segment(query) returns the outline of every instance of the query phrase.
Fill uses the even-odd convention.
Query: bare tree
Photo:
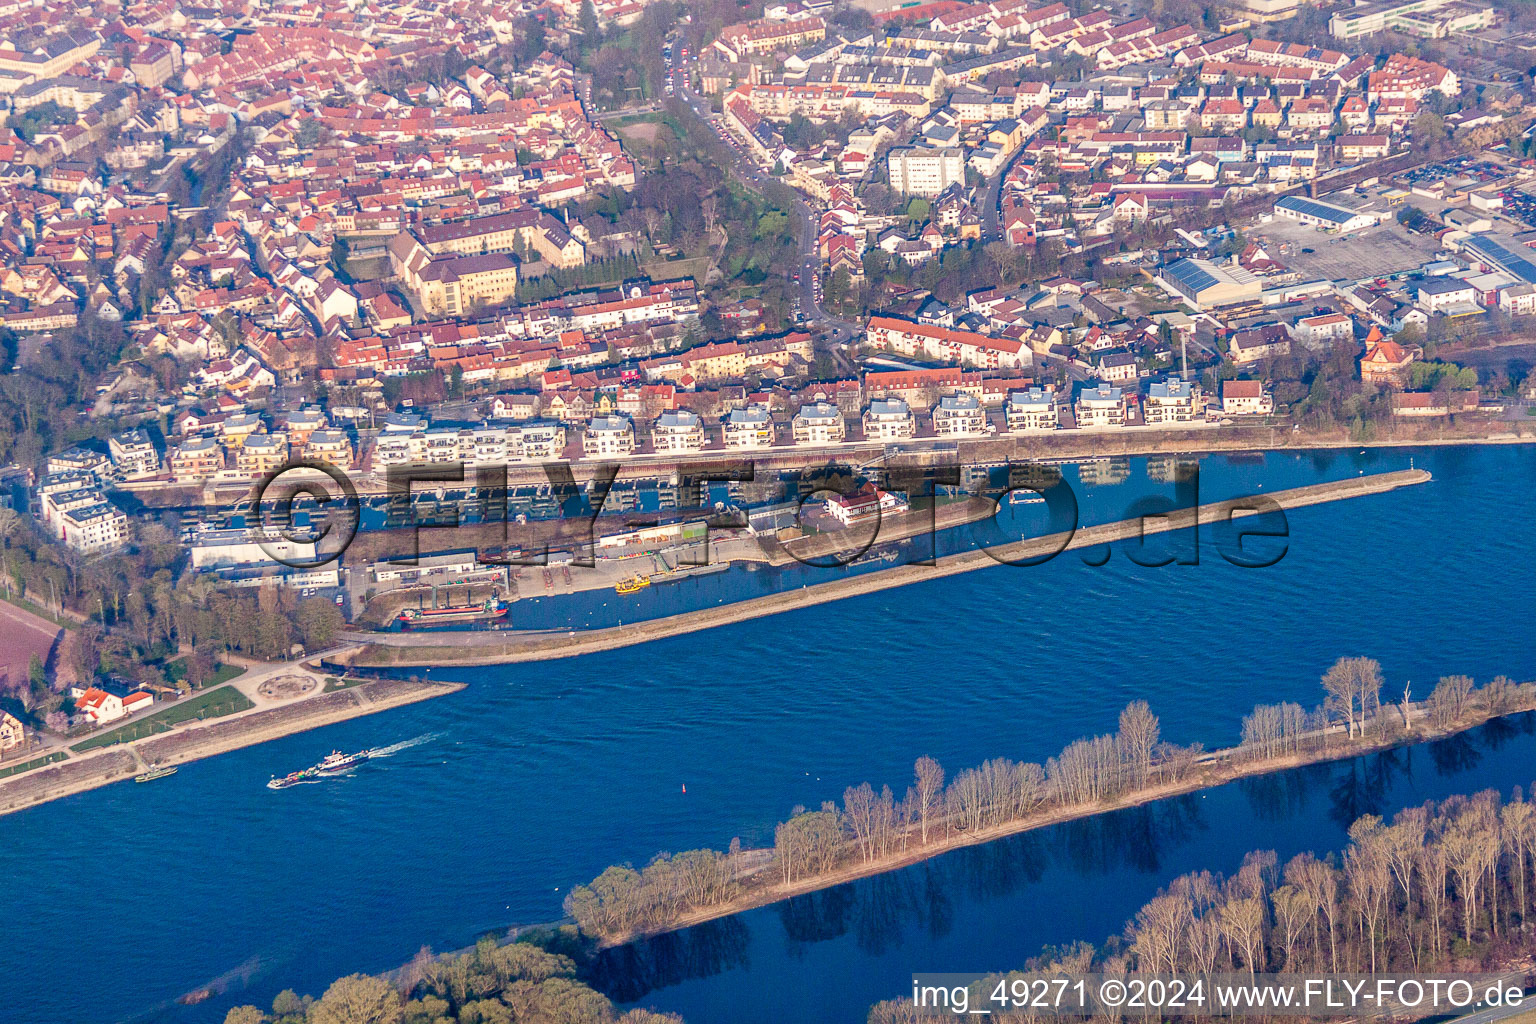
[[[1261,966],[1262,935],[1265,916],[1263,899],[1255,896],[1230,900],[1221,906],[1219,918],[1225,938],[1231,948],[1241,952],[1243,963],[1248,969],[1252,977]]]
[[[1331,711],[1342,716],[1346,723],[1349,736],[1363,734],[1369,719],[1380,706],[1380,693],[1383,683],[1379,662],[1365,657],[1348,657],[1337,660],[1323,677],[1322,682],[1327,698],[1325,706]]]
[[[1368,937],[1371,973],[1376,973],[1377,951],[1377,935],[1386,901],[1392,882],[1386,847],[1385,830],[1379,817],[1372,815],[1357,820],[1349,832],[1352,843],[1345,856],[1345,872],[1351,902]]]
[[[1462,675],[1454,675],[1441,678],[1429,698],[1429,711],[1432,723],[1439,727],[1444,727],[1460,720],[1469,711],[1474,682],[1470,676]]]
[[[1120,713],[1118,721],[1118,738],[1131,774],[1131,784],[1136,788],[1145,788],[1150,778],[1153,752],[1158,744],[1160,731],[1158,718],[1152,713],[1146,701],[1138,700],[1131,703]]]
[[[925,845],[928,841],[928,828],[931,815],[937,806],[944,789],[945,774],[941,765],[935,760],[926,756],[918,758],[914,765],[915,773],[915,783],[913,790],[917,801],[915,810],[920,826],[921,840]]]

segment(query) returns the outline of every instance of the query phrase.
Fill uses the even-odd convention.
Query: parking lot
[[[1278,219],[1252,233],[1252,237],[1270,246],[1271,255],[1297,271],[1303,279],[1352,280],[1385,275],[1416,268],[1433,258],[1440,247],[1433,236],[1414,233],[1392,221],[1346,236],[1328,234],[1296,222]]]

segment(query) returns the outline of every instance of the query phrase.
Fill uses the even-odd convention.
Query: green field
[[[67,755],[62,751],[55,752],[28,762],[8,766],[0,767],[0,778],[12,776],[62,760],[66,759]]]
[[[72,750],[79,752],[130,741],[169,731],[176,725],[197,719],[219,717],[248,709],[254,706],[239,690],[231,686],[222,686],[176,702],[154,714],[130,724],[99,734],[72,746]]]

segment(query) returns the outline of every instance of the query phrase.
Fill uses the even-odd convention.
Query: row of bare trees
[[[659,858],[641,872],[627,866],[610,867],[591,884],[574,888],[564,904],[584,932],[610,941],[669,928],[691,912],[729,902],[753,884],[787,886],[898,861],[982,836],[1015,830],[1056,813],[1097,807],[1120,798],[1154,794],[1160,786],[1187,779],[1203,761],[1204,748],[1163,742],[1157,716],[1139,699],[1120,712],[1115,733],[1075,740],[1043,764],[996,758],[947,778],[945,769],[931,757],[919,757],[904,795],[866,783],[845,789],[841,802],[827,801],[814,811],[798,805],[776,828],[773,849],[743,856],[736,841],[730,853],[705,859],[710,850]],[[1241,746],[1212,756],[1243,760],[1280,758],[1332,746],[1339,752],[1412,721],[1428,720],[1437,730],[1536,704],[1536,686],[1520,687],[1501,677],[1478,690],[1466,676],[1445,677],[1425,702],[1403,706],[1384,710],[1379,697],[1384,683],[1378,662],[1354,656],[1338,660],[1321,679],[1326,701],[1311,712],[1294,703],[1259,706],[1244,719]],[[708,869],[710,884],[691,883],[693,873]]]
[[[742,858],[737,844],[724,856],[707,850],[657,858],[641,872],[627,866],[610,867],[588,885],[574,887],[564,904],[584,932],[608,939],[669,927],[692,910],[726,902],[740,894],[744,877],[767,865],[772,870],[763,876],[787,885],[827,874],[845,866],[875,864],[950,841],[958,833],[980,833],[1025,821],[1047,809],[1103,801],[1188,772],[1201,752],[1199,747],[1181,748],[1160,741],[1159,721],[1144,701],[1134,701],[1120,714],[1117,733],[1074,742],[1044,765],[995,758],[948,778],[939,762],[927,756],[916,759],[913,780],[901,798],[886,785],[877,791],[869,782],[846,788],[841,803],[827,801],[817,810],[795,807],[789,819],[777,825],[771,857]]]
[[[1236,874],[1226,879],[1206,871],[1178,877],[1127,922],[1123,937],[1098,950],[1069,951],[1065,965],[1060,952],[1028,964],[1025,974],[1096,970],[1150,974],[1427,972],[1497,967],[1528,954],[1528,935],[1536,923],[1536,806],[1517,789],[1507,802],[1492,790],[1405,809],[1388,822],[1374,815],[1359,818],[1349,830],[1350,842],[1342,854],[1301,853],[1282,866],[1273,851],[1250,852]],[[878,1004],[869,1015],[870,1024],[897,1024],[912,1003],[907,999]],[[979,988],[990,991],[997,979],[986,979]]]
[[[1399,735],[1422,724],[1439,733],[1536,705],[1536,686],[1518,684],[1501,675],[1478,687],[1470,675],[1443,676],[1427,698],[1416,704],[1411,699],[1411,684],[1406,684],[1397,704],[1383,704],[1381,694],[1384,684],[1380,664],[1366,657],[1340,658],[1321,679],[1326,699],[1320,707],[1310,710],[1291,702],[1257,706],[1243,719],[1241,743],[1235,755],[1245,759],[1265,759],[1285,757],[1323,749],[1336,740],[1340,726],[1346,739]]]

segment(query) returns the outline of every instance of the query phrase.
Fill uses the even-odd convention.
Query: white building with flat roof
[[[872,441],[898,441],[912,438],[915,431],[915,420],[906,402],[896,398],[872,400],[863,417],[863,426],[865,438]]]
[[[159,455],[148,432],[139,427],[113,435],[109,439],[109,453],[118,475],[127,481],[155,475],[160,467]]]
[[[1060,425],[1056,398],[1054,390],[1036,387],[1023,391],[1009,392],[1005,410],[1009,432],[1026,432],[1054,430]]]
[[[590,422],[583,436],[583,456],[590,458],[595,457],[632,454],[635,449],[635,435],[632,421],[626,416],[613,415],[594,417]]]
[[[820,445],[842,443],[846,437],[846,425],[841,410],[832,402],[816,402],[803,405],[792,420],[793,443],[797,445]]]
[[[1125,426],[1127,405],[1122,389],[1104,383],[1094,388],[1088,388],[1079,393],[1075,408],[1077,427],[1087,429]]]
[[[702,419],[689,409],[664,411],[653,423],[651,437],[654,450],[658,453],[682,453],[698,451],[704,447],[705,433]]]
[[[723,425],[724,448],[731,450],[766,448],[774,443],[774,430],[770,410],[766,405],[752,404],[745,408],[732,410],[725,419]]]
[[[969,393],[963,392],[958,394],[943,396],[932,411],[935,434],[940,437],[973,437],[985,435],[988,431],[987,419],[977,398]]]
[[[965,182],[965,152],[957,147],[932,148],[918,147],[897,147],[890,151],[887,158],[890,186],[892,190],[905,195],[936,196],[951,185]]]
[[[1152,383],[1149,387],[1144,409],[1145,421],[1148,425],[1189,422],[1195,420],[1201,411],[1201,394],[1199,388],[1177,377],[1171,377],[1164,381]]]

